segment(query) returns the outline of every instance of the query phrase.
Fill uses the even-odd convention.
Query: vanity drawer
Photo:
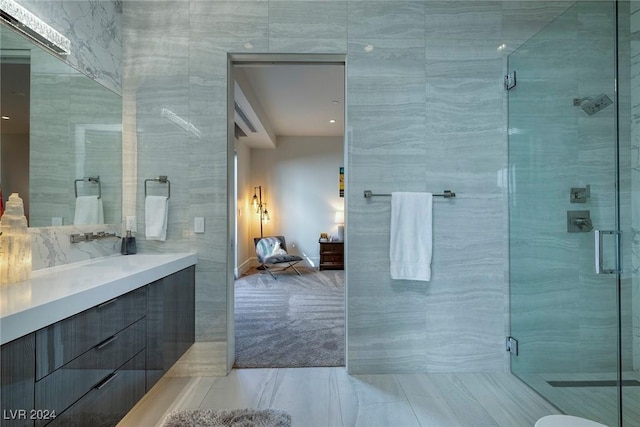
[[[143,287],[78,314],[37,331],[36,336],[36,380],[40,379],[69,362],[101,342],[138,320],[145,316],[146,308],[146,288]]]
[[[102,381],[94,386],[89,392],[76,403],[63,412],[58,414],[54,420],[47,426],[74,427],[83,427],[87,426],[98,427],[111,427],[116,425],[145,393],[145,351],[142,351],[114,372],[106,375]]]
[[[86,351],[100,341],[98,337],[99,325],[99,315],[96,309],[90,309],[63,320],[45,328],[36,331],[36,380],[40,379]]]
[[[35,407],[54,411],[59,414],[94,387],[125,362],[144,349],[146,332],[146,319],[142,319],[132,325],[105,340],[88,351],[35,383]]]
[[[96,308],[99,314],[100,320],[100,341],[101,341],[111,336],[145,316],[146,310],[146,286],[138,289],[99,305]]]

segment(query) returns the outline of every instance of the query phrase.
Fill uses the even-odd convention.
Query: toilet
[[[608,427],[603,424],[590,420],[573,416],[567,415],[549,415],[539,419],[536,423],[534,427]]]

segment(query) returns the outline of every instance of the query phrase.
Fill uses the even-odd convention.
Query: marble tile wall
[[[29,228],[32,240],[32,270],[37,270],[108,256],[119,253],[121,240],[115,237],[111,237],[88,242],[70,243],[70,234],[81,234],[91,232],[95,233],[100,232],[121,234],[120,226],[108,225],[84,225],[82,226],[44,227]]]
[[[139,217],[140,237],[144,234],[144,179],[167,174],[172,182],[167,242],[140,242],[141,250],[171,251],[196,250],[199,254],[197,282],[197,333],[199,341],[227,341],[227,321],[230,311],[226,282],[229,271],[227,260],[226,52],[347,53],[348,164],[347,173],[349,324],[348,360],[350,372],[505,371],[509,362],[503,351],[503,340],[508,330],[507,197],[504,183],[497,178],[507,165],[505,94],[501,86],[505,54],[529,38],[566,7],[563,2],[433,1],[370,2],[366,1],[265,1],[42,2],[22,0],[23,4],[72,39],[72,46],[80,47],[69,59],[74,65],[116,91],[120,90],[119,60],[122,55],[126,161],[125,210]],[[380,191],[440,191],[448,187],[459,194],[455,201],[437,200],[434,209],[434,279],[428,283],[392,281],[388,276],[388,242],[389,202],[382,200],[367,202],[361,197],[364,187]],[[199,139],[163,119],[160,114],[161,107],[169,109],[201,130]],[[38,265],[50,265],[71,259],[62,244],[55,250],[39,256]],[[192,234],[192,217],[204,216],[208,222],[205,235]],[[61,230],[44,230],[35,234],[50,246],[57,238],[46,236]]]
[[[15,0],[24,7],[61,33],[71,41],[71,54],[65,59],[69,64],[88,76],[117,93],[121,93],[122,35],[122,0],[87,0],[83,1],[67,0],[50,0],[46,1],[32,0]]]
[[[541,23],[558,13],[552,2],[539,2],[532,19],[530,2],[517,5],[493,1],[426,2],[422,1],[275,1],[149,2],[123,2],[125,122],[125,146],[137,147],[138,183],[136,189],[137,217],[143,218],[141,180],[165,173],[173,180],[167,242],[139,242],[142,250],[198,250],[197,298],[197,341],[226,341],[230,306],[226,288],[227,173],[226,104],[227,52],[340,53],[347,54],[348,144],[347,174],[348,346],[350,372],[505,371],[509,363],[503,349],[508,302],[505,187],[495,178],[507,165],[504,100],[502,81],[504,54],[498,47],[503,41],[503,13],[514,19],[526,17],[531,27],[508,28],[510,40],[526,40]],[[387,199],[365,202],[361,191],[367,187],[379,192],[456,190],[456,200],[435,202],[433,280],[428,283],[390,280],[388,254],[390,204]],[[162,120],[158,110],[167,107],[203,132],[198,139]],[[205,216],[207,227],[205,234],[191,233],[192,216]]]

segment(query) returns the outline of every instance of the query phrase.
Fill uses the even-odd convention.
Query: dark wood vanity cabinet
[[[145,393],[145,351],[143,350],[116,370],[108,377],[89,391],[83,398],[55,418],[51,423],[47,424],[48,427],[72,427],[76,426],[81,427],[87,426],[96,427],[111,427],[116,425]]]
[[[86,352],[91,350],[91,354],[96,353],[96,357],[101,353],[110,350],[113,346],[107,344],[119,342],[120,332],[146,316],[146,301],[147,287],[143,287],[118,297],[110,300],[95,307],[36,331],[36,380],[39,380]],[[141,339],[144,345],[144,331]]]
[[[1,385],[0,398],[2,410],[0,421],[0,425],[8,427],[21,426],[32,426],[31,412],[34,408],[35,370],[35,333],[28,335],[5,344],[1,347],[0,362],[1,368],[0,377]]]
[[[147,324],[148,329],[147,352],[147,389],[151,388],[191,345],[195,340],[195,286],[195,268],[188,268],[159,280],[148,287],[148,301]]]
[[[0,422],[1,426],[114,426],[194,342],[195,335],[194,292],[196,267],[192,266],[150,284],[46,327],[2,346],[0,358],[2,372],[0,401],[2,410]]]

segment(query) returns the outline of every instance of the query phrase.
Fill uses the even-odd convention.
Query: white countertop
[[[145,285],[195,264],[197,260],[196,253],[175,253],[173,254],[153,254],[117,255],[34,271],[29,281],[0,285],[0,345],[18,338]]]

